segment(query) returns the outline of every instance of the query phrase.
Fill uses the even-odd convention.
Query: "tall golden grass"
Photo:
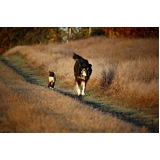
[[[75,99],[69,97],[53,91],[48,89],[48,88],[26,82],[22,77],[5,65],[0,61],[0,66],[1,70],[0,75],[0,122],[0,132],[6,132],[31,133],[35,132],[37,133],[41,132],[45,133],[56,132],[60,133],[65,132],[75,133],[78,132],[137,132],[148,132],[147,127],[137,127],[130,123],[125,122],[119,119],[108,114],[105,114],[92,108],[89,106],[83,104]]]
[[[18,54],[22,55],[26,58],[29,65],[33,67],[43,67],[44,69],[43,75],[47,76],[49,70],[53,70],[56,74],[58,79],[63,80],[68,88],[74,88],[74,82],[73,67],[75,62],[72,58],[73,51],[74,52],[89,60],[90,63],[92,64],[93,70],[91,77],[87,85],[87,91],[94,90],[96,91],[97,96],[107,96],[115,103],[121,103],[127,107],[137,108],[144,111],[153,110],[153,114],[158,114],[159,98],[158,92],[159,74],[159,39],[121,39],[115,38],[97,37],[93,37],[88,39],[74,41],[67,44],[50,44],[46,45],[24,46],[18,46],[6,52],[5,55]]]

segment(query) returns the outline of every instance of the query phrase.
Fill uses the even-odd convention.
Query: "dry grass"
[[[32,84],[27,82],[19,75],[6,66],[0,61],[0,66],[1,70],[0,75],[0,99],[1,103],[0,108],[0,132],[27,132],[31,133],[36,132],[71,132],[106,132],[148,132],[145,127],[140,128],[111,116],[98,111],[86,105],[84,105],[75,99],[75,100],[67,96],[65,96],[47,88]]]
[[[95,37],[84,40],[80,40],[68,43],[69,44],[50,44],[46,45],[26,46],[18,46],[12,49],[5,53],[5,55],[18,54],[24,56],[32,67],[44,67],[44,76],[48,75],[48,70],[53,70],[56,74],[58,79],[64,80],[66,88],[74,88],[74,82],[73,69],[74,61],[72,58],[72,53],[74,52],[80,55],[89,60],[89,61],[93,66],[93,72],[87,86],[88,91],[92,90],[96,90],[97,96],[109,96],[111,100],[117,103],[122,103],[127,107],[136,108],[145,112],[149,112],[153,109],[153,114],[159,114],[158,108],[159,104],[158,97],[159,97],[158,93],[159,71],[158,67],[159,65],[159,39],[110,39],[103,37]]]

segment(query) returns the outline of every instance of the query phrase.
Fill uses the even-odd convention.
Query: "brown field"
[[[122,105],[129,109],[133,109],[140,112],[157,117],[159,117],[159,39],[123,39],[99,37],[93,37],[88,39],[75,41],[65,44],[51,44],[45,45],[23,46],[18,46],[11,49],[4,54],[4,56],[11,57],[10,55],[20,55],[25,58],[28,65],[33,69],[41,68],[41,72],[37,73],[47,78],[49,70],[53,70],[56,73],[57,81],[62,82],[60,86],[62,88],[74,91],[74,76],[73,71],[74,61],[72,58],[73,51],[74,52],[89,60],[92,65],[93,71],[90,79],[87,85],[86,93],[93,93],[94,98],[106,100],[117,105]],[[38,121],[44,126],[46,122],[49,125],[56,125],[57,122],[50,124],[53,120],[49,115],[45,116],[46,112],[43,105],[49,109],[53,107],[49,102],[52,98],[49,94],[52,92],[44,88],[33,86],[36,88],[33,92],[36,96],[39,92],[43,95],[48,95],[47,97],[43,96],[38,98],[38,102],[44,104],[37,107],[43,114],[43,119],[42,117],[38,120],[37,111],[33,114],[35,117],[35,123],[30,124],[32,129],[25,130],[25,132],[100,132],[134,132],[129,126],[127,131],[124,128],[116,129],[116,125],[120,122],[111,123],[109,124],[104,119],[107,118],[103,113],[96,111],[76,101],[71,100],[69,97],[63,96],[58,93],[52,93],[57,102],[52,100],[52,104],[56,103],[57,106],[62,106],[56,108],[59,114],[63,109],[67,116],[73,117],[75,116],[79,117],[79,122],[82,126],[76,122],[72,122],[79,126],[71,131],[66,128],[64,124],[63,117],[58,123],[63,126],[61,129],[54,130],[50,129],[33,129],[37,122]],[[86,120],[82,120],[82,114],[87,116],[86,112],[90,112],[94,114],[101,114],[102,116],[93,116],[91,121]],[[34,105],[35,105],[37,99],[31,98],[31,101],[27,110],[29,116],[31,112],[35,111]],[[20,110],[23,116],[20,116],[19,120],[24,117],[23,112],[25,113],[24,108],[17,107],[16,110]],[[82,112],[80,115],[73,114],[74,112],[71,107]],[[89,123],[93,127],[87,129],[84,127],[85,123]],[[23,129],[14,129],[18,132],[23,132]],[[11,95],[11,92],[7,91],[11,96],[16,98],[15,94]],[[140,132],[147,132],[144,127]],[[5,89],[5,85],[1,84],[1,88]],[[103,117],[103,120],[96,119],[99,117]],[[12,111],[14,116],[14,109],[9,108]],[[23,104],[28,106],[28,102],[27,103]],[[28,88],[31,84],[27,84]],[[113,130],[111,126],[115,127]],[[102,121],[103,121],[104,125],[102,125]],[[30,98],[28,98],[29,102]]]
[[[42,74],[45,76],[48,75],[48,70],[52,70],[56,73],[58,80],[63,80],[64,84],[63,87],[67,88],[74,89],[74,82],[73,69],[74,61],[72,58],[72,53],[74,52],[80,55],[89,60],[93,67],[93,72],[89,81],[87,85],[87,91],[96,91],[96,96],[99,97],[105,96],[109,97],[110,101],[118,104],[122,104],[127,107],[136,109],[140,111],[147,112],[154,114],[154,115],[159,113],[159,45],[159,39],[122,39],[99,37],[95,37],[84,40],[80,40],[68,43],[69,44],[50,44],[46,45],[26,46],[18,46],[12,49],[5,53],[5,55],[18,54],[24,56],[27,60],[28,64],[34,68],[41,67],[44,69]]]
[[[1,100],[0,109],[0,132],[33,133],[33,132],[38,133],[59,132],[57,133],[69,132],[73,133],[80,132],[94,132],[98,133],[105,132],[148,132],[147,127],[137,127],[130,123],[125,122],[112,116],[108,114],[105,114],[92,108],[89,106],[83,104],[77,100],[63,95],[59,93],[44,87],[26,82],[23,77],[19,75],[15,72],[5,65],[0,61],[0,70],[1,68],[0,77],[0,102]]]

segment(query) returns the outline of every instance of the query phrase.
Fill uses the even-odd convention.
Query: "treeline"
[[[117,37],[124,38],[122,37],[127,38],[125,37],[130,38],[159,38],[159,27],[103,27],[102,29],[105,33],[106,36],[111,37]]]
[[[0,53],[2,54],[4,51],[17,45],[25,45],[45,43],[54,42],[60,42],[62,38],[61,39],[62,35],[60,29],[55,27],[18,27],[2,27],[4,28],[0,28],[0,42],[1,40],[0,47]]]
[[[159,28],[157,27],[1,27],[0,30],[0,54],[1,54],[8,49],[13,47],[17,45],[21,45],[40,44],[55,43],[68,42],[68,40],[75,40],[85,38],[87,38],[91,36],[98,36],[103,35],[107,37],[124,37],[135,38],[140,37],[145,38],[150,37],[152,38],[159,37]]]

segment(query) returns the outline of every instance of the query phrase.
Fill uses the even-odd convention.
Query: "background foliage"
[[[114,37],[127,38],[125,37],[131,38],[135,38],[139,37],[146,38],[150,37],[152,38],[159,37],[159,28],[157,27],[1,27],[0,30],[0,42],[1,40],[0,47],[0,54],[1,54],[8,49],[18,45],[24,45],[39,44],[54,43],[58,43],[65,42],[69,40],[74,40],[87,38],[91,36],[98,36],[103,35],[107,37]],[[71,33],[69,35],[69,28],[71,29]]]
[[[157,27],[103,27],[102,29],[105,33],[106,36],[111,37],[119,37],[123,38],[121,37],[137,38],[141,37],[142,38],[150,38],[148,37],[154,38],[159,37],[159,28]]]

